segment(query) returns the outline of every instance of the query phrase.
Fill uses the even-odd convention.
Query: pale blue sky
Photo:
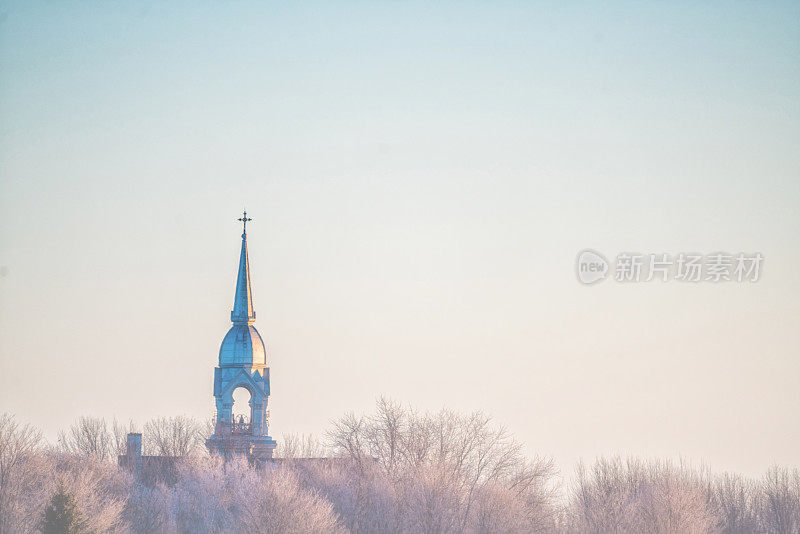
[[[800,4],[785,2],[632,3],[392,2],[319,3],[1,2],[0,21],[0,267],[0,406],[54,434],[82,414],[141,420],[164,414],[211,415],[213,370],[233,301],[241,207],[254,218],[249,236],[256,323],[270,350],[272,432],[320,432],[342,412],[368,410],[380,394],[423,408],[485,409],[534,451],[554,456],[568,473],[577,459],[612,453],[689,457],[718,468],[757,473],[773,462],[800,465],[800,304],[800,253]],[[574,279],[574,254],[588,246],[604,252],[761,252],[766,257],[762,281],[752,285],[604,284],[584,288]]]

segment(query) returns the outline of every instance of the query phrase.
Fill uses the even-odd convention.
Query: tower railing
[[[241,434],[249,434],[252,429],[252,425],[248,422],[234,422],[230,423],[230,433]]]
[[[215,415],[212,419],[212,423],[215,429],[215,432],[220,431],[224,433],[239,434],[250,434],[254,428],[251,423],[242,419],[238,421],[235,420],[227,422],[218,420]]]

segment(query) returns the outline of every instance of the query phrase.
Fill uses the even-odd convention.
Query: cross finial
[[[236,220],[243,222],[243,233],[242,237],[246,236],[246,224],[247,222],[252,220],[253,219],[247,217],[247,216],[246,209],[243,213],[243,217]]]

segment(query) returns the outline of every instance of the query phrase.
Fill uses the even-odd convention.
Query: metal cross
[[[253,219],[247,217],[247,214],[245,210],[243,213],[243,217],[236,220],[243,222],[243,234],[246,234],[246,224],[247,222],[252,220]]]

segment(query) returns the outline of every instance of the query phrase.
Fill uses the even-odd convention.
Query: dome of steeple
[[[219,367],[232,366],[253,366],[266,365],[266,351],[263,340],[254,326],[248,325],[235,324],[230,329],[224,338],[221,345],[219,353]]]

